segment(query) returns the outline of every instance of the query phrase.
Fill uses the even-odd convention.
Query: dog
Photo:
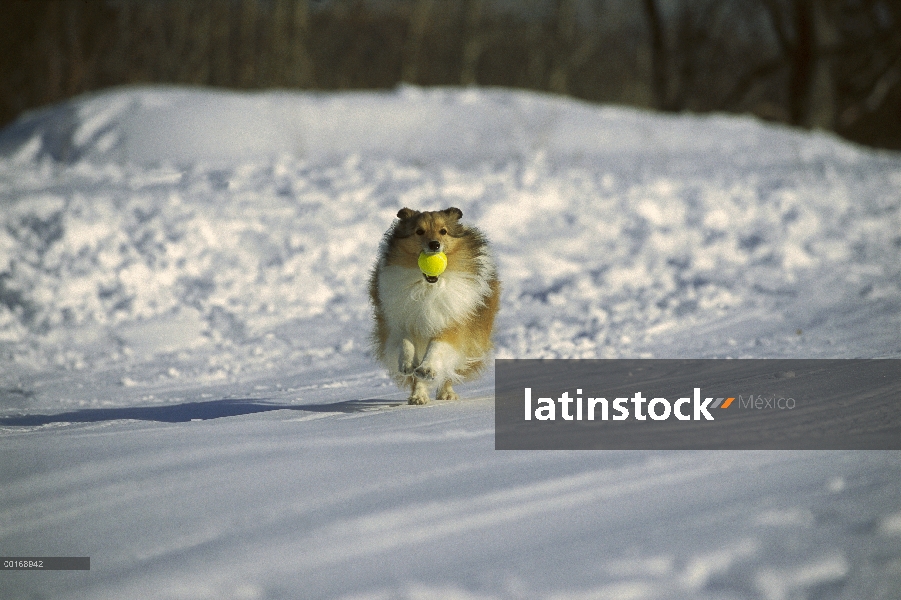
[[[495,317],[499,309],[501,285],[485,237],[477,228],[461,224],[462,211],[454,206],[445,210],[426,212],[403,208],[397,214],[397,218],[383,237],[376,262],[371,273],[369,289],[374,316],[372,339],[374,353],[399,385],[410,389],[409,404],[428,404],[431,387],[436,386],[436,400],[458,400],[452,384],[476,378],[483,371],[492,348],[492,335]],[[420,252],[428,254],[443,252],[447,259],[446,270],[436,277],[424,274],[417,265]]]

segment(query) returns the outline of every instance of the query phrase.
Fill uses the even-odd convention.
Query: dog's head
[[[428,211],[422,212],[403,207],[397,214],[399,221],[394,230],[394,235],[408,252],[418,255],[420,251],[429,252],[443,252],[450,255],[455,247],[455,241],[463,236],[464,228],[459,222],[462,217],[462,211],[454,206],[440,211]]]

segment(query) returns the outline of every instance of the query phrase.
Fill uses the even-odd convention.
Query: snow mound
[[[472,165],[484,161],[496,162],[527,158],[539,154],[566,161],[628,155],[725,152],[729,156],[766,145],[770,161],[804,155],[808,161],[822,154],[854,160],[858,153],[827,135],[798,135],[783,128],[766,126],[748,117],[650,115],[639,110],[598,106],[533,92],[492,89],[422,89],[406,85],[393,92],[296,93],[292,92],[232,92],[179,88],[135,88],[98,92],[30,113],[0,133],[0,153],[25,162],[46,157],[69,164],[84,160],[148,166],[162,164],[192,165],[202,161],[226,164],[287,154],[317,163],[359,154],[421,164],[444,162]]]
[[[831,137],[766,126],[742,117],[667,117],[520,92],[470,89],[321,95],[296,93],[229,94],[207,90],[124,89],[82,98],[25,117],[0,135],[0,203],[0,335],[7,360],[3,375],[7,388],[27,387],[47,375],[108,370],[116,391],[182,382],[233,382],[336,357],[365,361],[368,312],[365,285],[379,238],[401,206],[432,209],[454,205],[487,232],[496,249],[505,289],[496,345],[499,357],[744,356],[898,356],[901,306],[901,220],[898,197],[901,169],[899,156],[856,149]]]

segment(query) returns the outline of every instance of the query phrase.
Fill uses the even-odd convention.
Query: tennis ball
[[[418,265],[421,271],[427,276],[436,277],[443,273],[447,266],[447,257],[443,252],[429,253],[421,252],[418,259]]]

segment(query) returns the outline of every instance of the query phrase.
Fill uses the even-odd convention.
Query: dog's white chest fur
[[[475,275],[456,272],[446,272],[439,277],[437,283],[428,283],[418,269],[394,265],[381,267],[378,277],[378,289],[386,322],[392,331],[402,331],[417,337],[432,338],[455,322],[460,322],[471,316],[484,300],[489,291],[488,284]]]

